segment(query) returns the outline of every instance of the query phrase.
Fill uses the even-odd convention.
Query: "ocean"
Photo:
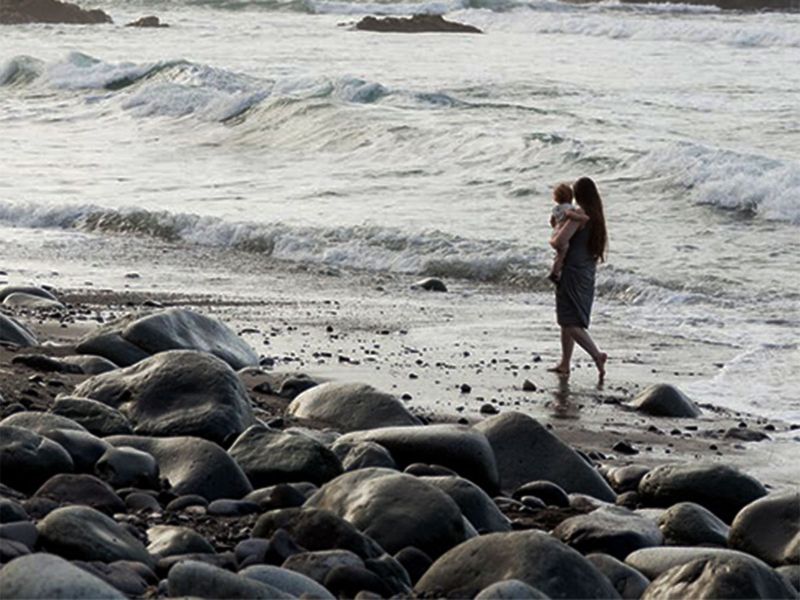
[[[609,259],[599,272],[598,297],[605,315],[646,338],[656,334],[732,348],[734,357],[712,378],[692,383],[686,391],[701,400],[788,419],[800,418],[800,12],[738,12],[678,4],[572,4],[549,0],[438,0],[416,3],[303,0],[103,0],[91,5],[108,11],[118,25],[25,25],[0,28],[0,206],[1,270],[15,271],[14,255],[34,258],[43,239],[62,245],[85,245],[95,265],[103,265],[102,239],[123,237],[241,249],[279,260],[366,272],[437,276],[515,294],[550,295],[548,221],[553,185],[582,176],[594,177],[603,196],[610,237]],[[365,14],[400,16],[430,12],[481,28],[485,34],[396,34],[355,31],[351,25]],[[122,28],[120,24],[153,13],[172,26],[164,29]],[[46,266],[27,274],[41,284],[46,282]]]

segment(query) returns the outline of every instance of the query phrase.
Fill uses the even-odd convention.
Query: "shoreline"
[[[547,425],[564,441],[610,467],[638,464],[649,466],[701,459],[734,464],[776,490],[796,487],[796,472],[792,460],[798,437],[798,424],[700,402],[702,415],[694,420],[646,416],[625,405],[651,384],[666,383],[678,386],[714,372],[714,365],[693,370],[673,358],[686,352],[656,339],[650,351],[624,352],[631,337],[601,324],[592,331],[611,355],[609,375],[604,387],[595,386],[593,365],[588,357],[577,355],[572,376],[567,380],[545,371],[558,355],[555,328],[544,315],[520,331],[514,331],[516,318],[523,319],[525,311],[543,313],[545,307],[520,304],[491,317],[486,314],[486,299],[475,302],[473,296],[485,293],[449,282],[452,290],[444,294],[410,289],[410,277],[384,278],[381,284],[359,290],[358,298],[338,296],[343,288],[353,290],[353,277],[363,286],[372,274],[340,274],[332,278],[277,270],[276,281],[285,276],[317,289],[296,290],[293,298],[281,300],[279,292],[252,296],[165,292],[151,289],[69,289],[58,294],[69,307],[67,323],[47,317],[34,320],[21,316],[44,341],[61,345],[42,346],[33,351],[53,355],[71,352],[76,339],[95,328],[98,320],[107,321],[130,312],[148,312],[155,306],[189,308],[225,322],[259,353],[269,374],[282,375],[301,372],[316,380],[365,383],[403,399],[407,409],[431,422],[477,423],[492,414],[519,410]],[[9,362],[16,353],[0,348],[0,367],[5,375],[0,390],[7,403],[36,371]],[[756,443],[724,438],[726,431],[746,427],[770,436]],[[613,449],[618,442],[629,442],[638,453],[623,455]],[[525,345],[531,330],[534,338],[549,332],[552,338]],[[320,279],[333,281],[332,289],[320,285]],[[536,389],[523,391],[525,380]],[[139,277],[127,284],[141,286]]]

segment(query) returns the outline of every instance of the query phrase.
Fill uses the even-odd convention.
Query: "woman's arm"
[[[557,250],[567,248],[571,238],[583,224],[577,221],[569,219],[563,224],[550,239],[550,246]]]

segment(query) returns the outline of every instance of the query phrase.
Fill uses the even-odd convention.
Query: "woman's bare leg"
[[[562,336],[565,329],[569,336],[591,356],[595,363],[598,371],[599,382],[602,383],[605,376],[605,365],[608,357],[606,353],[600,351],[592,339],[588,331],[584,328],[576,326],[562,328]]]
[[[561,359],[559,363],[553,367],[547,370],[549,371],[564,374],[569,374],[570,370],[571,360],[574,348],[575,342],[567,327],[561,327],[561,332],[560,334],[562,353]]]

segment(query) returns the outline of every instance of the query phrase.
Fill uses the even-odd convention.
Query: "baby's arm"
[[[579,224],[583,224],[589,221],[589,218],[581,208],[565,210],[565,215],[567,219],[575,221],[579,223]]]

